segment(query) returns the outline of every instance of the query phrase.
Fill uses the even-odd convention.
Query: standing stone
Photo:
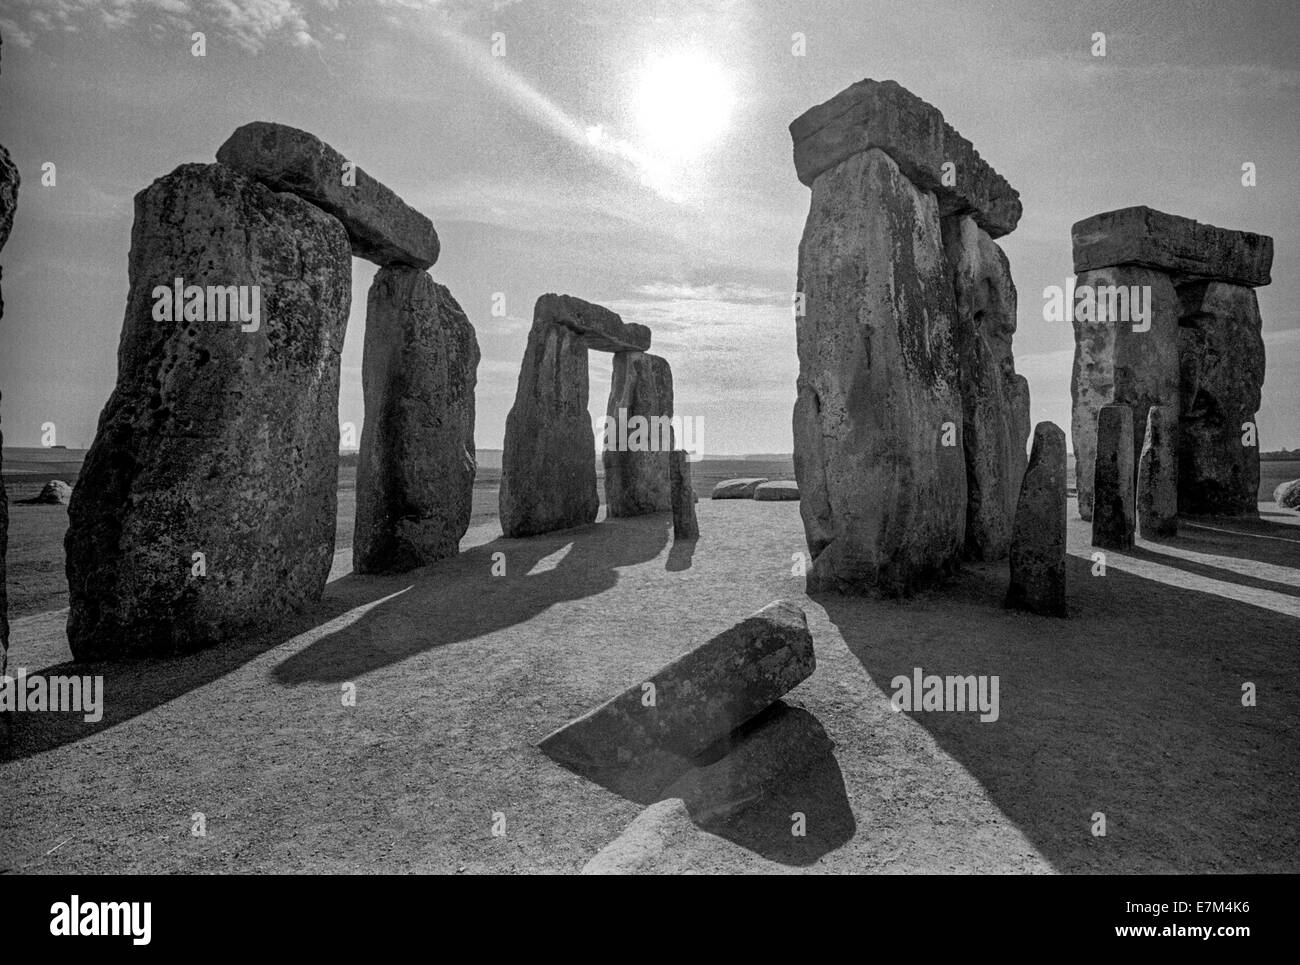
[[[1125,550],[1133,547],[1135,526],[1134,505],[1135,480],[1134,475],[1132,409],[1123,403],[1103,406],[1099,415],[1095,464],[1092,545],[1107,549]]]
[[[0,432],[0,675],[4,674],[7,663],[9,628],[7,605],[7,580],[6,567],[8,512],[7,495],[3,480],[3,434]],[[19,171],[4,147],[0,145],[0,250],[4,247],[10,234],[20,181]],[[3,298],[0,294],[0,319],[3,319]]]
[[[507,417],[499,498],[500,521],[505,537],[526,537],[594,522],[599,508],[595,467],[596,444],[588,412],[589,383],[587,349],[580,331],[550,320],[544,295],[537,303],[517,386],[516,400]]]
[[[1137,509],[1139,531],[1146,538],[1175,536],[1178,528],[1178,464],[1177,449],[1178,423],[1177,410],[1169,406],[1152,406],[1148,412],[1144,440],[1138,464]]]
[[[673,410],[673,382],[669,363],[661,357],[642,352],[622,352],[615,354],[605,430],[603,457],[607,517],[627,517],[668,511],[673,507],[669,467],[670,453],[675,449],[671,421]]]
[[[1020,490],[1010,549],[1010,583],[1006,605],[1043,615],[1067,616],[1066,595],[1067,518],[1066,439],[1063,431],[1052,422],[1042,422],[1035,427],[1032,450]]]
[[[410,570],[455,555],[470,522],[475,471],[475,386],[480,355],[474,329],[451,293],[422,270],[396,264],[378,270],[369,292],[362,373],[365,415],[357,477],[357,506],[354,536],[354,571],[361,573]]]
[[[254,122],[238,128],[218,150],[216,158],[221,163],[278,191],[294,193],[337,218],[346,229],[353,254],[380,265],[403,264],[426,269],[436,262],[440,252],[439,238],[431,221],[359,167],[344,169],[349,162],[336,150],[308,132],[271,122]],[[344,179],[350,174],[355,183],[347,184]]]
[[[1029,389],[1027,379],[1016,373],[1012,345],[1017,322],[1017,292],[1011,277],[1009,261],[995,241],[967,214],[942,221],[945,253],[953,275],[957,323],[955,331],[960,370],[967,491],[964,553],[973,560],[997,560],[1005,557],[1009,547],[1018,494],[1026,463],[1025,445],[1029,430]]]
[[[1251,288],[1219,282],[1185,284],[1179,289],[1184,313],[1181,330],[1183,355],[1179,447],[1179,510],[1191,514],[1257,516],[1260,473],[1257,431],[1251,445],[1250,428],[1260,407],[1265,368],[1265,349],[1261,334],[1262,323],[1255,292]]]
[[[1136,266],[1103,267],[1081,273],[1077,278],[1074,308],[1075,349],[1071,387],[1072,403],[1072,436],[1076,459],[1076,478],[1080,517],[1086,520],[1093,518],[1093,470],[1097,449],[1097,418],[1102,406],[1120,402],[1131,406],[1134,425],[1144,425],[1151,406],[1179,406],[1180,364],[1179,320],[1183,308],[1170,277],[1159,270]],[[1134,439],[1133,464],[1138,460],[1142,439]],[[1139,309],[1150,316],[1145,320],[1135,319]]]
[[[70,593],[69,640],[74,657],[83,660],[195,650],[280,617],[288,610],[319,598],[331,566],[334,544],[339,433],[337,417],[340,354],[350,305],[351,263],[347,234],[337,220],[294,195],[275,192],[220,165],[185,164],[137,194],[129,267],[130,287],[118,357],[118,376],[71,500],[65,545]],[[257,331],[243,331],[239,321],[221,320],[197,287],[184,312],[164,321],[160,298],[179,277],[186,286],[242,286],[260,296]]]
[[[629,687],[626,691],[545,737],[538,746],[552,758],[590,769],[654,767],[670,756],[687,762],[774,703],[815,671],[813,643],[803,610],[792,602],[778,600]],[[646,695],[652,692],[655,700],[647,704]]]
[[[670,454],[671,499],[675,540],[692,540],[698,538],[699,532],[695,508],[695,501],[688,453],[683,450],[673,450]]]
[[[807,591],[906,593],[947,573],[955,566],[963,543],[966,511],[966,478],[960,428],[963,421],[957,357],[953,339],[955,316],[953,286],[943,254],[938,205],[933,195],[914,186],[887,153],[874,149],[853,155],[817,176],[812,186],[811,208],[800,247],[799,284],[805,311],[796,321],[800,369],[793,421],[795,471],[801,494],[800,508],[812,561],[807,573]]]

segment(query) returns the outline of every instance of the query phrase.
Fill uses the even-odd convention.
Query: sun
[[[652,154],[667,161],[684,161],[699,155],[715,142],[728,125],[734,104],[734,94],[730,78],[722,68],[702,54],[685,51],[654,57],[641,72],[636,90],[634,107],[636,124],[643,147]]]

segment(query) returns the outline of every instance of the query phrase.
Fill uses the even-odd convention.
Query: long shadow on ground
[[[628,520],[614,519],[588,526],[526,539],[501,539],[473,548],[454,558],[425,569],[409,591],[368,611],[354,622],[323,637],[274,668],[274,679],[285,684],[350,681],[370,671],[395,663],[434,648],[475,638],[525,622],[557,603],[590,597],[610,589],[618,582],[618,569],[651,560],[661,552],[669,537],[669,526],[647,526],[643,518]]]
[[[981,723],[976,712],[913,712],[909,715],[978,780],[998,807],[1023,830],[1043,856],[1060,872],[1294,872],[1300,869],[1300,831],[1296,818],[1300,746],[1295,739],[1300,719],[1300,622],[1282,613],[1136,577],[1111,567],[1104,577],[1093,576],[1089,561],[1071,557],[1069,569],[1070,619],[1061,620],[1002,610],[998,606],[1006,587],[1006,564],[969,569],[939,602],[891,608],[865,600],[826,595],[817,598],[881,691],[893,696],[893,678],[912,674],[999,675],[1001,712],[996,722]],[[1245,683],[1254,684],[1258,706],[1242,706]],[[1092,835],[1095,812],[1106,816],[1106,837]]]
[[[694,826],[769,859],[791,866],[808,866],[852,839],[856,828],[843,777],[833,752],[834,744],[817,718],[807,710],[780,701],[692,760],[668,755],[651,764],[643,761],[626,768],[598,768],[556,758],[556,763],[644,807],[666,800],[681,799]],[[794,815],[801,816],[799,833],[794,833]]]
[[[346,681],[437,646],[468,639],[526,621],[553,604],[599,593],[616,584],[617,568],[654,558],[667,542],[668,528],[626,524],[612,521],[526,540],[499,540],[473,548],[456,557],[410,573],[378,577],[348,575],[327,585],[323,600],[275,624],[191,655],[120,662],[65,663],[40,669],[41,676],[103,676],[103,717],[88,723],[80,713],[17,713],[0,722],[1,760],[17,760],[93,736],[230,674],[263,654],[311,631],[323,632],[321,638],[284,660],[273,672],[277,682]],[[529,576],[538,563],[568,547],[568,552],[553,565]],[[491,575],[504,553],[505,577]]]

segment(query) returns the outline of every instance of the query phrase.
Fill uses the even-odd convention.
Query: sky
[[[5,313],[0,325],[0,384],[6,445],[35,446],[51,421],[59,444],[86,448],[114,383],[135,194],[182,163],[208,162],[235,127],[264,119],[305,129],[324,139],[434,220],[443,246],[433,277],[448,286],[475,326],[482,353],[477,394],[477,446],[500,449],[536,298],[552,291],[578,295],[652,327],[654,350],[673,366],[676,413],[703,422],[705,455],[789,452],[797,363],[791,299],[810,191],[796,180],[788,123],[861,78],[894,79],[935,106],[1021,194],[1025,216],[1003,240],[1019,293],[1016,368],[1030,380],[1032,421],[1051,420],[1070,431],[1071,324],[1043,320],[1043,290],[1071,276],[1070,224],[1098,212],[1138,204],[1275,238],[1274,284],[1258,291],[1268,360],[1259,427],[1262,449],[1300,448],[1300,123],[1300,14],[1292,2],[1129,2],[762,0],[0,0],[0,137],[23,175],[12,236],[2,255]],[[354,258],[352,310],[342,363],[340,422],[362,423],[360,370],[366,295],[376,267]],[[604,412],[611,357],[591,353],[593,419]],[[1240,183],[1244,162],[1257,166],[1256,186]],[[206,56],[192,55],[194,30],[204,32]],[[1096,32],[1106,34],[1106,56],[1092,55]],[[55,164],[55,184],[41,185],[45,163]]]

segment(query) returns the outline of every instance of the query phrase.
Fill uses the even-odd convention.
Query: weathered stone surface
[[[671,423],[673,411],[673,386],[671,368],[664,358],[641,352],[619,352],[614,358],[602,456],[607,516],[613,518],[670,511],[672,500],[669,460],[675,445]]]
[[[1127,403],[1133,411],[1134,425],[1144,425],[1151,405],[1179,406],[1180,384],[1179,318],[1183,310],[1178,294],[1166,273],[1138,266],[1118,266],[1086,272],[1077,277],[1074,320],[1075,348],[1071,386],[1072,402],[1072,439],[1075,449],[1079,513],[1084,520],[1092,519],[1093,493],[1092,487],[1098,413],[1105,404]],[[1135,320],[1136,304],[1131,297],[1138,288],[1144,309],[1149,305],[1148,321]],[[1133,465],[1137,462],[1142,441],[1140,435],[1134,441]],[[1127,302],[1118,294],[1122,290],[1129,294]],[[1130,320],[1116,319],[1121,314]]]
[[[544,296],[537,302],[518,381],[516,399],[507,419],[498,507],[503,532],[506,537],[525,537],[595,522],[599,506],[595,472],[596,444],[588,412],[589,382],[587,349],[582,336],[570,326],[552,323],[549,296]]]
[[[4,674],[6,669],[9,634],[9,626],[7,606],[7,565],[8,501],[3,479],[3,433],[0,431],[0,677]]]
[[[1182,343],[1182,374],[1179,440],[1179,511],[1192,514],[1256,516],[1258,512],[1259,444],[1247,445],[1248,428],[1260,407],[1265,370],[1265,349],[1261,333],[1262,322],[1254,289],[1221,283],[1197,283],[1179,287],[1184,312],[1179,333]]]
[[[692,540],[698,538],[699,532],[695,506],[696,499],[693,488],[689,458],[689,454],[683,450],[673,450],[670,454],[670,481],[674,534],[674,540]]]
[[[1273,501],[1281,507],[1289,509],[1300,509],[1300,479],[1282,483],[1276,487],[1273,493]]]
[[[580,336],[581,344],[591,350],[615,353],[648,351],[651,341],[651,332],[646,326],[635,323],[625,323],[619,315],[608,309],[573,296],[549,293],[541,296],[535,306],[535,320],[539,318],[548,323],[565,327]]]
[[[8,511],[7,495],[3,480],[3,434],[0,432],[0,676],[5,672],[9,637],[9,625],[7,613],[7,577],[6,570]],[[0,250],[4,247],[10,234],[20,183],[19,172],[5,148],[0,145]],[[0,319],[3,319],[3,298],[0,294]]]
[[[547,736],[538,746],[554,759],[590,770],[662,766],[666,754],[688,760],[731,733],[810,676],[815,668],[813,644],[802,609],[791,602],[778,600],[635,684],[609,701]],[[653,684],[653,706],[646,706],[647,684]]]
[[[1267,236],[1216,227],[1142,206],[1135,206],[1099,214],[1072,225],[1074,269],[1076,273],[1117,265],[1142,265],[1176,274],[1180,281],[1189,278],[1223,281],[1253,287],[1269,284],[1273,252],[1273,239]]]
[[[768,481],[766,477],[747,477],[720,481],[713,487],[711,499],[752,499],[757,488]]]
[[[355,185],[344,185],[344,164],[349,162],[339,152],[310,133],[284,125],[261,121],[243,125],[217,151],[216,160],[278,191],[294,193],[338,218],[347,231],[353,254],[380,265],[398,263],[426,269],[435,263],[439,255],[439,239],[431,221],[406,203],[391,190],[358,167],[354,167]]]
[[[994,239],[1014,230],[1023,210],[1017,192],[982,158],[969,141],[947,124],[938,110],[893,81],[876,81],[866,78],[798,117],[790,126],[798,180],[811,187],[818,176],[852,156],[874,148],[886,152],[914,185],[937,196],[941,215],[969,213]],[[944,185],[944,163],[954,163],[956,185]]]
[[[1133,450],[1133,416],[1131,407],[1123,404],[1111,404],[1102,407],[1099,415],[1094,480],[1094,506],[1092,524],[1092,545],[1103,548],[1123,550],[1133,547],[1135,526],[1134,503],[1135,486]]]
[[[757,501],[797,501],[800,497],[798,482],[782,479],[781,481],[771,481],[759,484],[754,490],[753,499]]]
[[[1146,538],[1166,537],[1176,535],[1178,527],[1178,461],[1177,457],[1178,419],[1177,410],[1170,406],[1152,406],[1148,413],[1143,444],[1139,458],[1136,500],[1139,531]]]
[[[347,234],[336,219],[292,194],[278,194],[222,165],[186,164],[136,195],[129,269],[130,287],[118,357],[118,377],[72,497],[65,543],[70,594],[68,633],[73,656],[80,660],[193,650],[266,622],[320,596],[332,563],[336,514],[339,361],[350,304],[351,265]],[[156,320],[154,290],[180,277],[189,286],[260,286],[260,328],[243,332],[238,321]]]
[[[1009,261],[996,242],[967,215],[942,220],[945,254],[953,276],[957,323],[955,331],[960,371],[967,492],[964,552],[974,560],[997,560],[1007,556],[1020,486],[1026,463],[1025,445],[1029,430],[1029,389],[1027,380],[1015,372],[1012,342],[1017,323],[1017,292],[1011,277]]]
[[[72,494],[72,487],[63,480],[49,480],[42,488],[38,494],[26,501],[32,504],[57,505],[68,505]]]
[[[1052,422],[1042,422],[1035,427],[1032,450],[1020,490],[1010,548],[1010,583],[1006,601],[1007,606],[1049,616],[1066,616],[1067,496],[1066,441],[1064,432]]]
[[[12,160],[6,148],[0,145],[0,250],[4,247],[11,233],[21,179],[17,166]]]
[[[353,544],[355,572],[364,573],[406,570],[455,555],[469,524],[475,471],[475,390],[480,352],[473,327],[449,291],[420,269],[395,264],[378,270],[368,296],[362,373],[365,413],[357,475],[357,505]]]
[[[854,155],[816,179],[800,252],[799,286],[805,297],[805,313],[796,321],[800,370],[793,422],[795,472],[801,492],[800,508],[813,561],[807,573],[807,591],[905,593],[947,573],[958,561],[965,529],[966,479],[960,434],[962,408],[953,328],[955,321],[952,283],[943,254],[938,208],[934,196],[915,187],[886,153],[875,149]]]

